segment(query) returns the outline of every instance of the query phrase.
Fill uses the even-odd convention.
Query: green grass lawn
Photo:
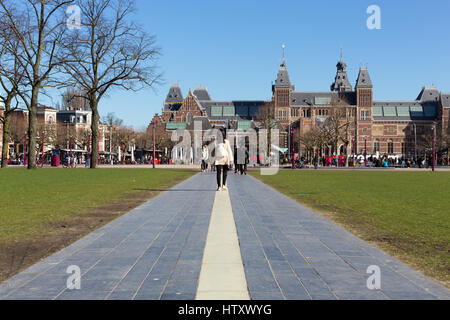
[[[112,169],[100,169],[96,170],[82,169],[41,169],[28,171],[24,169],[1,169],[0,174],[1,202],[0,209],[0,241],[18,241],[32,239],[52,232],[52,223],[70,220],[86,213],[93,208],[106,205],[144,193],[150,194],[151,190],[168,188],[190,176],[195,172],[188,170]]]
[[[260,176],[258,171],[251,172],[252,175],[290,197],[312,208],[351,231],[362,238],[375,244],[409,264],[449,286],[450,280],[450,172],[375,172],[353,171],[295,171],[285,170],[274,176]]]

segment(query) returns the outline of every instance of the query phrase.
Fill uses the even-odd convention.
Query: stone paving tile
[[[86,292],[81,290],[66,290],[66,291],[56,298],[56,300],[105,300],[109,292],[105,291],[90,291]]]
[[[353,235],[326,219],[251,177],[243,177],[231,175],[229,179],[230,196],[241,246],[241,252],[247,278],[249,292],[252,297],[270,298],[273,292],[274,299],[296,299],[309,298],[321,300],[338,299],[450,299],[450,290],[416,272],[399,261]],[[378,265],[381,269],[382,289],[375,291],[369,290],[366,283],[368,278],[367,269],[371,265]],[[299,288],[293,279],[293,274],[302,282]],[[268,270],[257,268],[258,264],[262,266],[267,264],[271,266]],[[281,296],[275,293],[277,285],[281,290]],[[259,278],[253,275],[258,272],[262,274]],[[244,241],[253,241],[247,246]]]
[[[195,298],[210,218],[215,196],[215,178],[213,174],[198,174],[90,234],[50,257],[34,265],[0,285],[0,299],[8,299],[123,300],[189,300]],[[254,300],[313,299],[318,300],[355,299],[450,299],[449,290],[306,208],[253,178],[230,175],[229,180],[230,197],[236,224],[249,294]],[[380,266],[382,274],[382,289],[373,291],[366,288],[367,267],[372,264]],[[81,290],[69,290],[64,287],[69,274],[65,272],[70,265],[80,266],[82,274]]]
[[[160,299],[166,289],[164,298],[171,299],[195,295],[196,289],[194,285],[186,286],[183,294],[178,296],[173,288],[174,280],[187,280],[196,281],[195,277],[199,274],[209,224],[209,220],[215,196],[215,183],[212,175],[196,175],[152,199],[146,203],[86,236],[68,247],[35,265],[0,285],[0,299],[67,299],[71,300],[86,299]],[[78,265],[82,271],[81,290],[65,290],[65,282],[69,276],[66,272],[68,265]]]
[[[268,292],[263,292],[265,291],[259,292],[261,291],[255,291],[251,293],[251,299],[254,300],[261,300],[265,301],[270,300],[285,300],[285,298],[279,290],[278,291]]]

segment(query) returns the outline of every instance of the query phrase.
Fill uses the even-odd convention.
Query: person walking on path
[[[238,149],[236,145],[234,148],[234,173],[237,174],[240,170],[239,171],[239,166],[237,157],[238,153]]]
[[[207,161],[209,157],[208,154],[208,148],[207,150],[206,145],[203,145],[202,150],[202,166],[201,168],[202,172],[206,172],[208,167],[208,165]]]
[[[217,191],[224,190],[228,190],[226,185],[227,175],[229,167],[233,162],[233,154],[228,139],[226,139],[226,133],[225,129],[221,129],[221,133],[224,139],[222,143],[217,144],[215,151],[215,163],[217,174]]]
[[[240,174],[243,175],[247,175],[247,168],[249,161],[249,153],[246,147],[245,150],[245,156],[244,163],[242,164],[240,164]]]

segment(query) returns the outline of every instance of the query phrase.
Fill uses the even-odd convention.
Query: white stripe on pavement
[[[238,238],[229,195],[228,191],[220,191],[216,193],[203,259],[196,298],[196,300],[250,300],[239,244]]]

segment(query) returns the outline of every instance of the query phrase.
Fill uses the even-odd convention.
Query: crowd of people
[[[308,166],[321,167],[365,167],[363,166],[372,167],[388,167],[411,168],[428,168],[432,166],[433,160],[432,155],[422,156],[418,156],[417,158],[403,157],[390,157],[387,155],[377,157],[373,156],[368,156],[365,162],[364,156],[350,156],[348,159],[348,164],[345,156],[340,155],[336,157],[335,155],[331,156],[320,156],[316,153],[314,157],[310,159],[300,156],[295,159],[295,168],[303,168]],[[441,155],[440,157],[436,157],[435,162],[435,166],[448,166],[449,164],[447,158]],[[282,164],[290,164],[293,162],[287,157],[283,157]]]

